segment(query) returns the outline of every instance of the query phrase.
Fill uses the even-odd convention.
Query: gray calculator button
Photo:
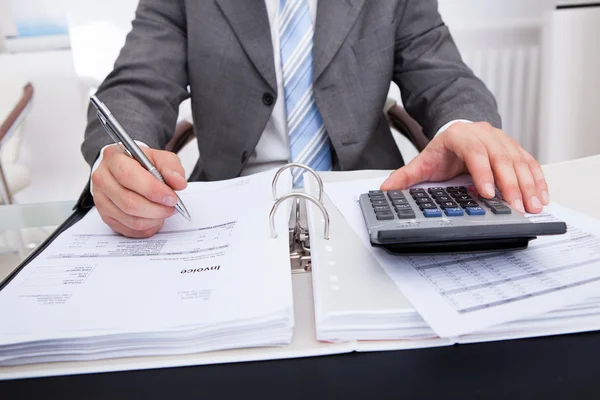
[[[394,206],[397,211],[404,210],[412,210],[410,204],[399,204]]]
[[[390,213],[380,213],[376,214],[377,219],[380,220],[393,220],[394,218],[394,217],[393,213],[389,212]]]
[[[432,203],[433,201],[429,198],[417,198],[416,201],[417,204]]]
[[[433,197],[445,196],[448,194],[445,191],[441,190],[434,190],[430,191],[430,193]]]
[[[416,218],[414,211],[410,210],[400,210],[397,212],[399,219],[411,219]]]
[[[420,188],[412,188],[414,189],[410,189],[409,192],[412,196],[413,195],[417,193],[426,193],[425,190],[426,189]]]
[[[424,192],[414,192],[416,193],[412,193],[413,198],[417,199],[420,198],[429,198],[428,194]]]
[[[393,205],[400,205],[409,204],[407,199],[394,199],[391,201]]]
[[[387,201],[385,200],[374,200],[370,202],[374,205],[372,206],[388,205]]]
[[[454,196],[455,200],[460,202],[465,201],[471,201],[473,200],[471,196],[467,195],[457,195],[459,196]]]
[[[374,206],[374,210],[376,213],[380,212],[391,211],[390,207],[386,205],[387,206]]]
[[[486,199],[485,201],[484,199],[484,204],[489,207],[500,206],[505,206],[505,205],[501,200],[495,199]]]
[[[455,202],[451,201],[444,201],[446,202],[441,202],[439,203],[441,208],[443,209],[450,208],[457,208],[458,206]]]
[[[389,196],[390,200],[399,199],[404,199],[405,197],[405,196],[402,191],[398,190],[394,190],[392,191],[388,191],[388,198]]]
[[[498,206],[493,206],[491,207],[491,211],[496,214],[511,214],[511,209],[508,207],[504,205],[500,205]]]
[[[450,197],[445,195],[446,196],[439,196],[435,197],[436,202],[440,203],[443,202],[449,201],[453,201],[454,200]]]
[[[479,205],[478,203],[472,200],[467,200],[469,201],[459,201],[460,206],[464,208],[469,207],[478,207]]]
[[[444,188],[442,187],[432,187],[427,190],[430,194],[431,193],[435,191],[444,191]]]

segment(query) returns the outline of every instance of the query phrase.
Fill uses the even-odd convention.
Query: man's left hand
[[[521,212],[538,213],[549,203],[548,186],[539,163],[513,139],[502,131],[494,128],[488,123],[470,123],[456,122],[446,130],[438,134],[421,153],[405,166],[395,171],[381,186],[381,190],[396,190],[403,189],[422,182],[440,182],[454,177],[462,173],[471,173],[479,194],[490,199],[495,193],[494,185],[496,185],[506,201]]]

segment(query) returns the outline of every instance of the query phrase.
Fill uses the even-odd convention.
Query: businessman
[[[163,150],[174,132],[180,103],[190,97],[200,157],[188,180],[223,180],[276,167],[293,160],[320,170],[395,169],[381,188],[385,190],[403,188],[424,181],[448,179],[462,172],[471,172],[481,194],[492,195],[495,184],[516,209],[537,213],[549,202],[547,184],[537,161],[503,131],[494,98],[482,82],[465,66],[451,37],[438,12],[436,0],[171,0],[140,0],[131,31],[112,71],[96,93],[144,149],[163,175],[168,185],[162,184],[110,142],[91,109],[82,152],[92,169],[90,189],[94,202],[104,221],[115,231],[129,237],[151,237],[174,212],[175,192],[187,187],[179,157]],[[398,84],[406,110],[421,124],[431,141],[427,148],[406,166],[394,141],[382,109],[392,80]]]

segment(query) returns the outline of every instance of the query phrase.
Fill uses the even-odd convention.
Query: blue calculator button
[[[478,216],[479,215],[485,215],[485,211],[483,208],[479,207],[466,207],[466,210],[467,214],[472,215]]]
[[[436,217],[440,217],[442,216],[442,212],[439,208],[436,208],[432,209],[424,209],[423,212],[424,216],[428,218]]]
[[[450,217],[461,216],[465,215],[464,214],[463,209],[459,207],[457,208],[446,208],[445,211],[446,215]]]

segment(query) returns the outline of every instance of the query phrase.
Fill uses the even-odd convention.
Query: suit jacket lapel
[[[277,90],[277,84],[274,64],[272,40],[270,32],[270,26],[267,11],[264,1],[234,0],[217,0],[218,5],[228,21],[248,56],[274,92]]]
[[[319,0],[316,19],[314,45],[314,80],[316,80],[329,64],[344,41],[360,12],[366,0]]]

